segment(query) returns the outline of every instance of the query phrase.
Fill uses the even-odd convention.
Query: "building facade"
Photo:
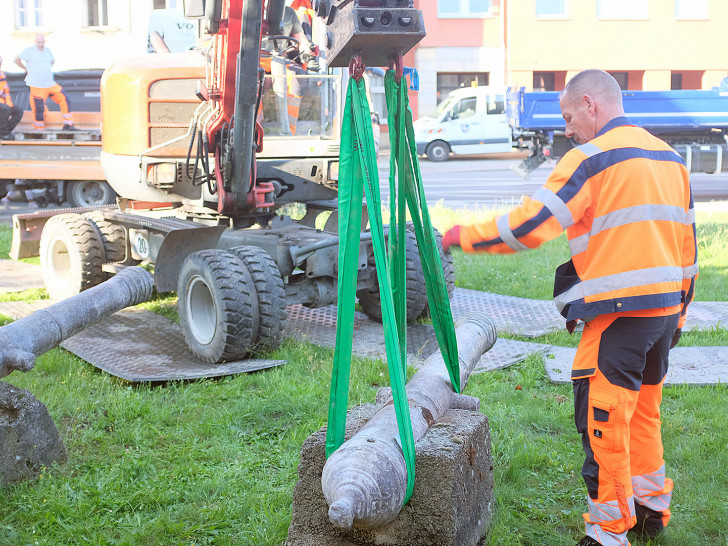
[[[22,50],[34,44],[35,35],[42,32],[46,38],[46,45],[52,52],[55,58],[54,71],[81,69],[104,69],[121,59],[145,54],[148,49],[148,30],[152,10],[168,10],[182,15],[182,0],[3,0],[0,9],[0,55],[3,59],[2,69],[7,73],[21,71],[12,61]]]
[[[728,42],[725,38],[725,23],[728,19],[728,3],[723,0],[415,0],[415,5],[424,13],[427,36],[405,59],[417,67],[420,78],[420,91],[416,100],[412,99],[415,116],[433,113],[440,99],[456,86],[485,85],[500,87],[511,85],[539,90],[560,90],[572,75],[586,68],[600,68],[612,73],[625,90],[709,89],[717,86],[728,73]]]

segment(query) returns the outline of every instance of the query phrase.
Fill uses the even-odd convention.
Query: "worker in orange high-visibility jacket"
[[[688,172],[681,157],[664,142],[630,123],[624,114],[620,87],[611,75],[598,70],[586,70],[573,77],[560,95],[560,107],[566,123],[565,135],[581,144],[564,155],[544,185],[530,198],[501,217],[474,225],[453,227],[443,238],[444,247],[460,246],[467,252],[511,253],[536,247],[566,231],[572,259],[557,268],[554,292],[556,303],[571,333],[579,320],[585,323],[572,371],[576,424],[586,456],[582,471],[588,492],[588,511],[584,516],[587,532],[579,545],[627,546],[629,529],[651,537],[660,533],[669,521],[672,481],[665,476],[660,417],[662,387],[668,366],[668,350],[678,342],[698,273],[697,250],[693,202]]]
[[[0,57],[0,138],[12,138],[12,132],[22,118],[23,113],[22,109],[14,105],[7,82],[5,74],[2,70],[2,57]]]

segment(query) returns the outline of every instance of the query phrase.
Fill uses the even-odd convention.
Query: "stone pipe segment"
[[[395,411],[390,392],[387,402],[364,427],[330,456],[326,462],[321,477],[322,490],[329,506],[329,519],[337,529],[346,530],[356,527],[362,529],[375,529],[394,520],[402,509],[406,492],[407,470],[400,443]],[[477,406],[477,402],[465,402],[466,396],[454,393],[441,352],[437,351],[430,356],[407,384],[406,389],[415,443],[450,407]],[[475,366],[483,355],[494,345],[497,338],[495,324],[491,319],[481,313],[471,313],[462,316],[455,325],[459,354],[461,387],[464,389]]]
[[[36,358],[72,336],[121,309],[141,303],[151,298],[154,286],[153,276],[143,268],[135,266],[125,268],[110,279],[96,286],[0,328],[0,378],[4,377],[16,370],[26,372],[34,367]]]

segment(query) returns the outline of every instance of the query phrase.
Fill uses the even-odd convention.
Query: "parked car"
[[[414,122],[415,137],[418,155],[426,154],[429,160],[439,162],[448,160],[450,153],[459,155],[510,152],[513,146],[512,132],[505,114],[505,91],[484,86],[455,89],[441,102],[434,116],[420,118]]]

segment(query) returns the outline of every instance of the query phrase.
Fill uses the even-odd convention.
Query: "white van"
[[[512,133],[505,114],[505,91],[483,86],[457,89],[451,92],[440,104],[434,117],[424,117],[413,122],[418,155],[426,154],[429,160],[439,162],[448,160],[450,152],[457,154],[473,154],[510,152],[513,146]]]

